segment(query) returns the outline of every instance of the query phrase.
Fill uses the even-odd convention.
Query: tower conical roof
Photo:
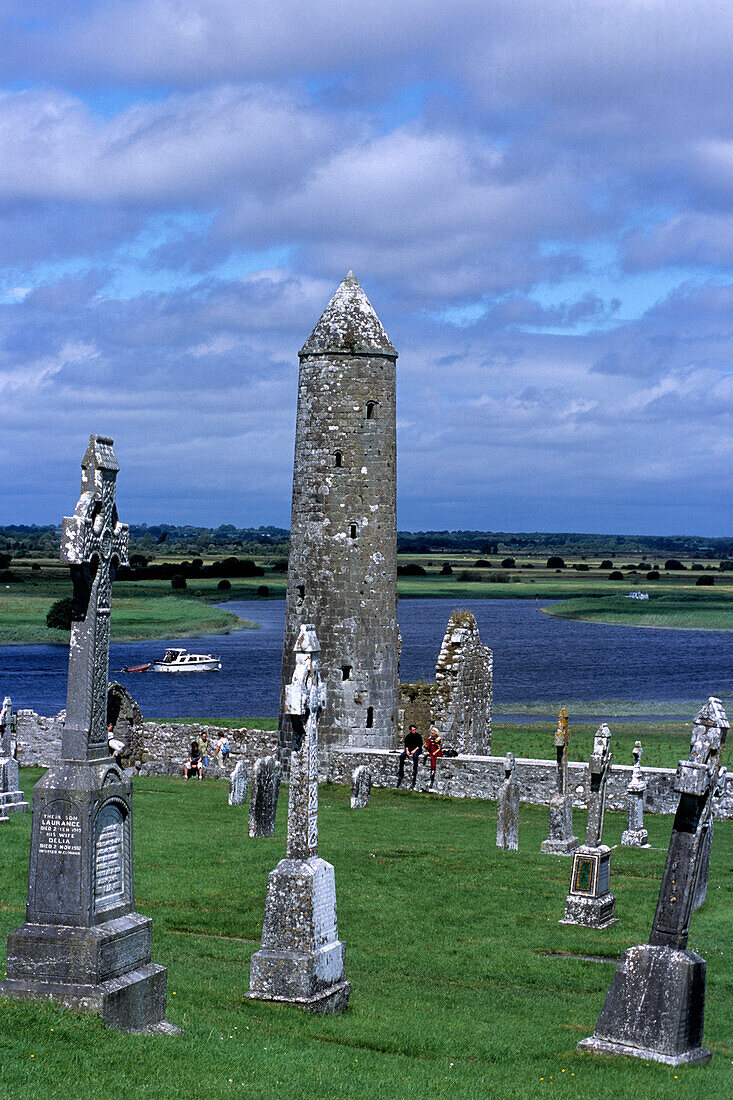
[[[397,354],[371,304],[351,270],[340,285],[299,353],[300,356],[327,354],[333,352],[347,353],[378,354],[393,356]]]

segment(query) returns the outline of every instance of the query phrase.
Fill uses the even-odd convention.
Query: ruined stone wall
[[[495,800],[504,779],[504,757],[466,755],[455,758],[439,758],[437,762],[435,790],[440,794],[456,797]],[[365,765],[369,768],[374,787],[396,787],[398,756],[397,751],[335,749],[330,754],[328,762],[328,781],[347,785],[356,766]],[[555,792],[556,774],[556,761],[517,758],[514,774],[522,802],[547,806]],[[644,798],[644,810],[650,813],[675,813],[679,797],[674,790],[675,769],[642,768],[648,786]],[[612,810],[626,810],[625,794],[633,769],[630,765],[613,766],[607,782],[607,807]],[[589,779],[588,763],[568,762],[569,783],[575,806],[585,808]],[[733,819],[733,776],[728,776],[723,795],[716,805],[716,818]],[[429,764],[424,756],[420,762],[416,789],[427,790],[429,781]]]
[[[313,623],[321,646],[320,667],[328,674],[326,707],[318,727],[321,744],[393,746],[398,704],[397,666],[398,638],[396,607],[396,429],[395,402],[396,354],[353,276],[345,280],[303,349],[300,368],[282,684],[289,682],[294,666],[293,646],[301,623]],[[281,717],[281,745],[286,754],[290,739],[289,719]],[[334,305],[341,291],[345,303],[342,317]]]

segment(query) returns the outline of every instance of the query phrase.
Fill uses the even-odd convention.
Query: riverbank
[[[254,628],[255,624],[241,618],[235,613],[197,599],[170,595],[162,595],[154,598],[139,596],[113,597],[111,625],[113,642],[127,642],[167,638],[193,638],[204,635],[223,634]],[[69,646],[69,631],[49,628],[46,624],[46,616],[54,601],[51,596],[19,595],[14,594],[0,598],[0,645],[22,645],[37,644]]]
[[[611,625],[660,629],[723,631],[733,630],[733,593],[729,589],[712,592],[697,590],[681,593],[649,593],[649,600],[639,600],[617,595],[598,598],[578,597],[567,599],[541,610],[554,617]]]

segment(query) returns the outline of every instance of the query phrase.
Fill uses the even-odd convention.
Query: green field
[[[253,841],[246,836],[246,816],[227,807],[226,784],[152,778],[135,782],[136,908],[154,919],[153,958],[168,967],[168,1018],[185,1030],[178,1038],[131,1036],[110,1031],[95,1017],[77,1016],[52,1005],[0,1001],[0,1096],[22,1100],[71,1096],[79,1100],[176,1097],[340,1098],[530,1098],[540,1095],[615,1099],[733,1096],[733,960],[728,945],[733,934],[733,828],[728,821],[716,826],[707,904],[693,919],[690,947],[707,959],[705,1042],[714,1052],[711,1066],[688,1069],[577,1054],[574,1045],[591,1033],[622,949],[648,939],[671,823],[669,817],[646,816],[653,850],[616,849],[611,872],[620,923],[603,932],[560,925],[571,861],[538,853],[547,831],[547,808],[522,806],[518,854],[495,849],[496,804],[375,789],[370,809],[354,813],[345,788],[321,786],[320,853],[336,865],[339,933],[347,946],[347,975],[353,985],[351,1007],[342,1017],[314,1017],[291,1008],[246,1001],[249,960],[260,938],[267,874],[284,854],[285,797],[281,797],[276,838]],[[24,920],[30,822],[29,814],[3,825],[3,871],[0,895],[0,940]],[[621,814],[607,814],[606,838],[616,844],[625,824]],[[584,829],[584,814],[575,812],[576,833]],[[23,774],[27,790],[40,771]],[[574,955],[598,956],[608,962],[583,961]]]
[[[640,601],[616,595],[597,599],[582,597],[566,599],[560,603],[544,609],[546,613],[557,617],[617,625],[659,628],[686,629],[733,630],[733,591],[709,589],[667,593],[650,593],[649,601]]]

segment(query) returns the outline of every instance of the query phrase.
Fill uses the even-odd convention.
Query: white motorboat
[[[192,654],[183,649],[168,649],[163,659],[152,664],[152,671],[164,673],[201,672],[219,670],[222,666],[219,658],[210,655]]]

